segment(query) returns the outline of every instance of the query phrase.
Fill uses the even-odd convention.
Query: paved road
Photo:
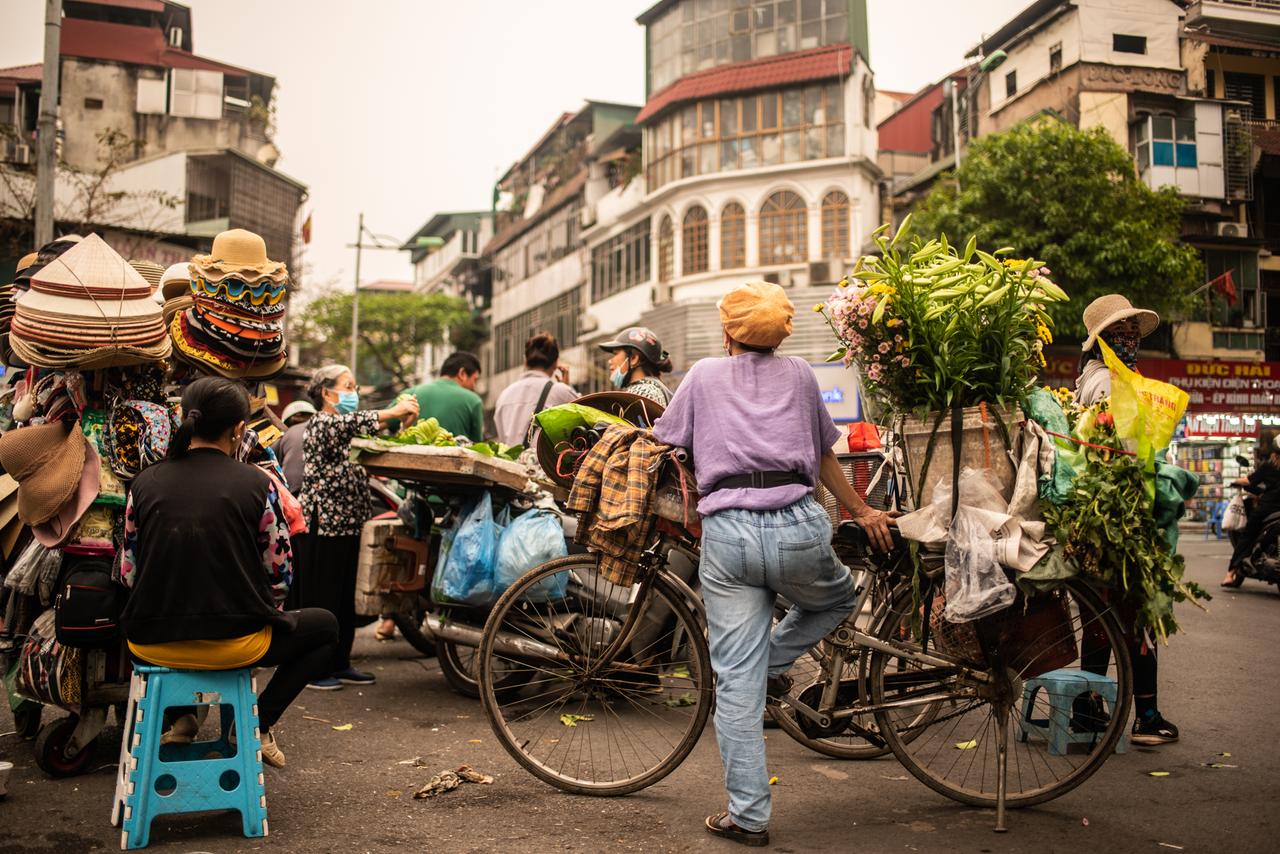
[[[1050,804],[1011,814],[1008,835],[992,834],[993,813],[956,806],[907,776],[892,758],[854,764],[824,759],[769,730],[770,770],[778,776],[772,834],[776,851],[943,852],[1066,852],[1275,851],[1275,787],[1280,771],[1274,728],[1280,681],[1275,639],[1280,635],[1280,593],[1250,581],[1238,592],[1217,591],[1228,548],[1221,542],[1184,539],[1191,577],[1215,590],[1208,614],[1187,606],[1179,615],[1187,630],[1162,655],[1161,706],[1183,731],[1182,743],[1115,756],[1086,786]],[[522,773],[496,743],[478,704],[450,693],[433,661],[413,657],[405,643],[379,644],[362,635],[356,651],[380,679],[377,687],[326,694],[307,692],[285,718],[279,737],[290,764],[284,771],[266,770],[271,834],[267,840],[244,840],[234,815],[158,821],[150,848],[157,851],[384,852],[404,847],[455,852],[636,851],[740,851],[703,833],[700,820],[722,806],[721,769],[710,728],[687,763],[658,786],[624,799],[568,797]],[[96,772],[73,780],[48,780],[30,762],[30,748],[11,735],[0,738],[0,755],[17,763],[8,800],[0,803],[0,852],[109,850],[119,847],[119,833],[107,824],[118,731],[107,730]],[[493,786],[468,785],[430,801],[410,797],[432,773],[466,763],[496,776]],[[421,756],[428,767],[399,764]],[[1209,762],[1239,766],[1213,770]]]

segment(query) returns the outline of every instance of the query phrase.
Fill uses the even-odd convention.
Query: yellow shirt
[[[271,644],[272,629],[269,625],[257,632],[236,638],[213,640],[196,640],[151,644],[136,644],[130,641],[128,645],[133,655],[151,664],[175,669],[212,670],[236,669],[250,666],[262,658]]]

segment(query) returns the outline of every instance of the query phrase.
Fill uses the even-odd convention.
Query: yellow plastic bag
[[[1098,343],[1111,376],[1111,391],[1109,407],[1114,419],[1117,435],[1135,450],[1139,459],[1149,464],[1156,450],[1168,447],[1177,425],[1185,413],[1189,398],[1186,392],[1170,384],[1144,377],[1124,365],[1105,342],[1099,339]]]

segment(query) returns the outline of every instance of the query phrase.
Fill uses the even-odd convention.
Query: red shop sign
[[[1143,376],[1169,383],[1186,391],[1189,396],[1188,412],[1280,414],[1280,362],[1261,362],[1206,360],[1139,359],[1137,368]]]

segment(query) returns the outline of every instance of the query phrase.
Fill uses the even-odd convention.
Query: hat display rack
[[[9,420],[0,442],[0,558],[8,568],[26,538],[16,535],[28,528],[40,546],[72,552],[119,553],[123,537],[123,514],[129,482],[148,466],[164,458],[177,425],[175,401],[183,385],[206,374],[244,381],[256,412],[251,461],[274,469],[269,447],[281,433],[266,405],[262,383],[285,367],[288,272],[285,264],[268,260],[264,240],[249,231],[232,230],[216,236],[210,253],[167,268],[146,259],[125,259],[96,234],[62,237],[21,259],[13,283],[0,283],[0,356],[9,367],[7,386],[0,394],[0,406]]]

